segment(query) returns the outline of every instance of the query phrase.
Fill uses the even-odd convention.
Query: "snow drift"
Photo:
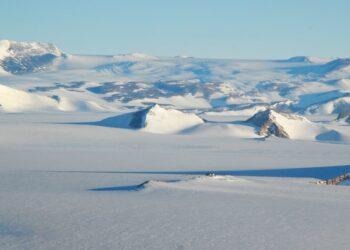
[[[110,107],[102,105],[90,100],[85,100],[71,99],[65,96],[51,95],[41,95],[34,93],[29,93],[25,91],[12,88],[0,84],[0,111],[3,112],[13,113],[30,112],[42,112],[65,111],[69,112],[100,111],[111,111]]]
[[[29,93],[2,85],[0,85],[0,110],[4,112],[21,112],[36,111],[34,112],[43,111],[52,111],[57,109],[57,101],[49,97]]]

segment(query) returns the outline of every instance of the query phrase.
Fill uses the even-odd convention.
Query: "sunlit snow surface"
[[[0,201],[0,249],[306,249],[348,249],[350,226],[346,219],[350,210],[350,189],[346,186],[325,186],[312,184],[314,178],[329,178],[349,171],[349,145],[301,141],[272,138],[264,140],[234,138],[212,134],[192,136],[186,135],[159,135],[124,129],[87,125],[70,124],[75,121],[101,120],[106,114],[75,113],[71,114],[6,114],[0,116]],[[215,177],[204,176],[210,171],[221,176]]]
[[[343,58],[296,57],[286,60],[230,60],[175,57],[163,58],[139,53],[111,56],[85,56],[64,54],[55,45],[1,41],[0,49],[0,249],[263,249],[349,249],[350,190],[347,182],[337,186],[316,185],[315,180],[332,178],[350,172],[350,128],[346,115],[350,108],[350,60]],[[270,122],[288,134],[289,140],[259,134],[259,121],[252,123],[247,122],[255,113],[273,109]],[[216,177],[207,177],[206,173],[215,173]],[[340,112],[344,117],[336,120]]]

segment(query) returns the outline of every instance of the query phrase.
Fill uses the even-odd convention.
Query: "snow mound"
[[[245,122],[252,124],[257,127],[258,134],[267,137],[273,135],[277,137],[283,138],[294,139],[311,140],[315,139],[318,134],[324,132],[325,130],[323,127],[313,123],[301,116],[276,112],[275,110],[268,109],[257,113],[252,117]]]
[[[72,112],[80,112],[101,111],[112,111],[114,110],[109,107],[104,105],[101,105],[93,101],[89,100],[87,100],[71,99],[65,96],[62,96],[54,95],[50,97],[55,100],[57,103],[57,108],[59,111]]]
[[[225,175],[216,175],[212,176],[197,176],[178,180],[166,181],[149,181],[144,184],[144,188],[149,190],[156,189],[177,189],[193,191],[200,191],[223,192],[232,192],[234,186],[241,185],[245,185],[250,183],[251,181],[241,178],[233,176]]]
[[[204,124],[198,125],[185,130],[181,133],[185,134],[196,135],[201,136],[218,138],[219,137],[226,137],[241,138],[248,139],[261,138],[261,136],[257,135],[255,132],[254,128],[250,126],[246,126],[246,124],[234,124],[215,122],[207,122]]]
[[[183,179],[173,180],[149,180],[137,185],[111,187],[95,188],[90,191],[146,191],[172,189],[176,189],[196,191],[203,191],[226,192],[232,192],[232,186],[245,184],[252,182],[245,179],[232,176],[220,175],[214,175],[212,176],[197,176]]]
[[[342,79],[335,81],[335,85],[340,89],[344,89],[345,90],[350,91],[350,79]]]
[[[350,112],[350,97],[348,96],[344,96],[346,97],[341,97],[334,100],[329,101],[325,103],[317,105],[313,105],[308,108],[307,108],[306,112],[312,114],[322,115],[337,114],[346,112]]]
[[[341,141],[343,140],[343,136],[339,132],[334,130],[329,130],[331,131],[328,131],[317,136],[316,139],[320,141]]]
[[[0,110],[4,112],[25,112],[32,111],[36,112],[39,111],[51,111],[57,109],[57,103],[54,99],[44,96],[29,93],[2,85],[0,85]]]
[[[288,62],[301,63],[313,63],[315,64],[326,63],[332,60],[333,59],[320,57],[310,56],[294,56],[296,57],[292,57],[287,60]]]
[[[56,46],[50,43],[24,42],[20,42],[5,40],[0,40],[0,65],[3,71],[13,74],[22,74],[35,72],[47,70],[54,63],[55,59],[66,56]]]
[[[246,108],[230,110],[218,111],[213,111],[205,112],[206,115],[213,116],[251,116],[255,114],[256,112],[266,110],[266,106],[259,105],[248,107]]]
[[[29,93],[25,91],[17,89],[2,85],[0,85],[0,111],[7,113],[14,113],[31,112],[35,113],[40,112],[51,112],[56,111],[75,112],[98,111],[109,111],[109,107],[107,107],[100,105],[95,102],[88,100],[81,100],[71,99],[64,96],[53,95],[49,96],[40,95],[33,93]]]
[[[122,54],[113,56],[114,59],[121,60],[128,60],[132,61],[145,60],[155,60],[159,58],[151,55],[150,55],[142,53],[131,53],[129,54]]]
[[[204,123],[203,119],[195,114],[189,113],[185,113],[181,111],[174,109],[166,109],[156,104],[142,110],[113,117],[105,119],[99,122],[98,121],[98,125],[111,127],[124,128],[139,129],[146,132],[162,134],[167,134],[176,133],[194,126]]]

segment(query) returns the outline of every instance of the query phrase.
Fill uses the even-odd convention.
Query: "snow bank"
[[[36,112],[41,111],[52,111],[57,109],[57,103],[54,99],[44,96],[33,94],[28,93],[24,91],[19,90],[2,85],[0,85],[0,110],[4,112],[25,112],[32,111]]]

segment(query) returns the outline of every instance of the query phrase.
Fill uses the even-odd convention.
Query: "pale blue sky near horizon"
[[[114,0],[1,0],[0,39],[27,41],[52,42],[65,52],[75,54],[116,54],[138,52],[161,56],[171,56],[182,55],[215,58],[266,59],[275,59],[301,55],[308,55],[332,57],[350,57],[350,19],[349,15],[350,1],[346,0],[231,0],[128,0],[124,1]]]

